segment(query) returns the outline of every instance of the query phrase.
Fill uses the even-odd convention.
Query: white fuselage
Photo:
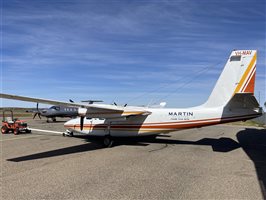
[[[100,104],[89,104],[57,101],[53,100],[37,98],[6,94],[0,94],[0,98],[13,99],[32,102],[69,106],[78,108],[78,114],[80,118],[73,119],[65,123],[65,127],[71,132],[77,132],[97,136],[102,136],[106,135],[115,136],[132,136],[151,135],[170,132],[185,129],[213,125],[223,123],[251,119],[261,115],[262,111],[254,95],[257,55],[257,50],[233,50],[228,58],[223,70],[210,95],[206,102],[200,106],[196,107],[179,109],[177,108],[155,108],[143,107],[123,106]],[[90,116],[90,120],[85,118]]]
[[[145,108],[145,110],[150,111],[152,114],[144,116],[137,116],[125,118],[102,119],[96,118],[85,119],[84,123],[84,127],[82,131],[80,129],[80,118],[72,119],[65,123],[65,128],[72,132],[76,132],[96,136],[102,136],[107,135],[116,136],[120,136],[124,137],[129,136],[156,135],[154,134],[166,133],[189,128],[193,128],[229,122],[249,119],[258,116],[258,112],[244,109],[240,109],[232,111],[226,110],[223,107],[207,108],[203,106],[187,108],[178,109],[176,108]]]

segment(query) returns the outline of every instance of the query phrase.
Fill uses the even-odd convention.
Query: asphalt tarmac
[[[259,128],[222,125],[186,130],[159,136],[155,139],[150,138],[130,139],[119,139],[112,148],[102,148],[100,141],[86,137],[64,137],[59,134],[34,131],[30,134],[15,135],[11,134],[1,135],[1,189],[2,199],[111,199],[262,199],[266,198],[266,130]],[[63,121],[55,123],[47,123],[43,120],[29,120],[28,124],[33,128],[64,132]]]

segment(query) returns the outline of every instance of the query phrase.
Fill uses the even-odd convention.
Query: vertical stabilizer
[[[212,107],[225,106],[235,93],[250,93],[254,94],[255,80],[256,67],[257,51],[255,50],[233,50],[224,68],[222,73],[219,78],[210,96],[204,106],[208,107]]]

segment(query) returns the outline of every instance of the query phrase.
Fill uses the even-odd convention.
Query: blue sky
[[[96,1],[40,0],[24,1],[2,0],[2,48],[1,87],[3,92],[7,93],[60,100],[66,100],[70,98],[76,101],[91,99],[100,99],[108,103],[115,101],[119,104],[146,105],[166,100],[168,107],[183,107],[199,105],[207,99],[232,49],[258,49],[256,90],[255,95],[260,97],[261,102],[265,102],[265,41],[265,0],[233,0],[221,1],[215,0],[137,1]],[[2,106],[35,106],[35,104],[6,100],[2,100]]]

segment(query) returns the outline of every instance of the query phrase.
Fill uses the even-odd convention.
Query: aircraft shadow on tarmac
[[[237,133],[237,139],[241,147],[253,162],[256,170],[258,179],[264,199],[266,199],[266,192],[265,188],[266,184],[266,129],[258,129],[248,128],[244,130]]]
[[[41,159],[52,157],[61,156],[65,155],[78,153],[91,151],[104,148],[103,147],[102,143],[101,145],[101,141],[98,137],[78,136],[74,136],[77,138],[84,139],[86,143],[84,144],[68,147],[63,148],[49,151],[33,154],[19,157],[7,159],[7,161],[19,162],[26,161]],[[144,144],[140,143],[138,144],[134,143],[134,145],[141,146],[145,146],[149,144]]]
[[[85,143],[85,144],[68,147],[54,150],[38,153],[25,156],[18,157],[9,159],[7,159],[8,161],[19,162],[33,160],[46,158],[59,156],[71,154],[84,152],[98,149],[102,148],[101,146],[96,144],[97,143],[88,143],[90,144]]]
[[[115,146],[127,145],[127,146],[131,145],[136,146],[146,146],[152,143],[171,144],[176,144],[180,145],[184,144],[193,145],[207,145],[212,146],[213,150],[221,152],[227,152],[235,149],[240,147],[238,143],[233,140],[229,138],[218,138],[220,139],[205,138],[198,141],[193,142],[189,141],[176,140],[160,138],[148,137],[140,137],[136,138],[119,138],[115,140]],[[91,151],[103,148],[104,147],[100,144],[101,142],[98,138],[83,136],[75,136],[86,141],[86,143],[84,144],[63,148],[44,152],[29,155],[8,159],[8,161],[19,162],[33,160],[46,158],[59,156],[71,154],[84,152]],[[167,135],[163,135],[160,137],[168,137]]]
[[[179,140],[167,139],[168,135],[161,135],[157,138],[150,137],[130,138],[121,138],[116,140],[115,146],[128,145],[141,146],[145,146],[149,145],[153,143],[163,144],[184,145],[197,145],[212,146],[213,151],[226,153],[241,147],[254,163],[257,173],[257,175],[261,189],[265,199],[266,199],[265,189],[266,181],[266,129],[254,129],[248,128],[237,133],[237,138],[238,142],[230,138],[222,137],[217,139],[213,138],[204,138],[197,141],[189,141]],[[29,155],[15,158],[7,159],[9,161],[17,162],[26,161],[45,158],[65,155],[83,152],[91,151],[103,148],[98,139],[85,136],[75,136],[86,141],[85,144],[53,150]]]
[[[204,138],[197,141],[192,141],[178,140],[159,138],[154,139],[150,138],[146,139],[146,142],[151,143],[169,144],[178,145],[194,145],[211,146],[213,150],[213,151],[220,152],[227,152],[231,151],[240,147],[240,145],[235,141],[229,138],[222,137],[218,139],[212,138]],[[128,142],[124,142],[120,144],[122,144],[126,145],[127,143]]]
[[[128,146],[130,145],[135,146],[147,146],[153,143],[164,144],[188,145],[199,145],[212,146],[213,151],[222,152],[227,152],[231,151],[240,147],[240,145],[235,141],[229,138],[221,138],[217,139],[211,138],[204,138],[200,140],[196,141],[191,141],[177,140],[161,138],[162,137],[172,137],[168,135],[160,135],[159,138],[150,137],[122,138],[116,138],[114,146],[119,146],[123,145]],[[78,136],[74,137],[82,139],[87,143],[83,144],[64,148],[43,152],[29,155],[8,159],[6,160],[10,161],[17,162],[33,160],[46,158],[59,156],[71,154],[84,152],[91,151],[104,148],[102,144],[101,145],[101,141],[98,137]]]

